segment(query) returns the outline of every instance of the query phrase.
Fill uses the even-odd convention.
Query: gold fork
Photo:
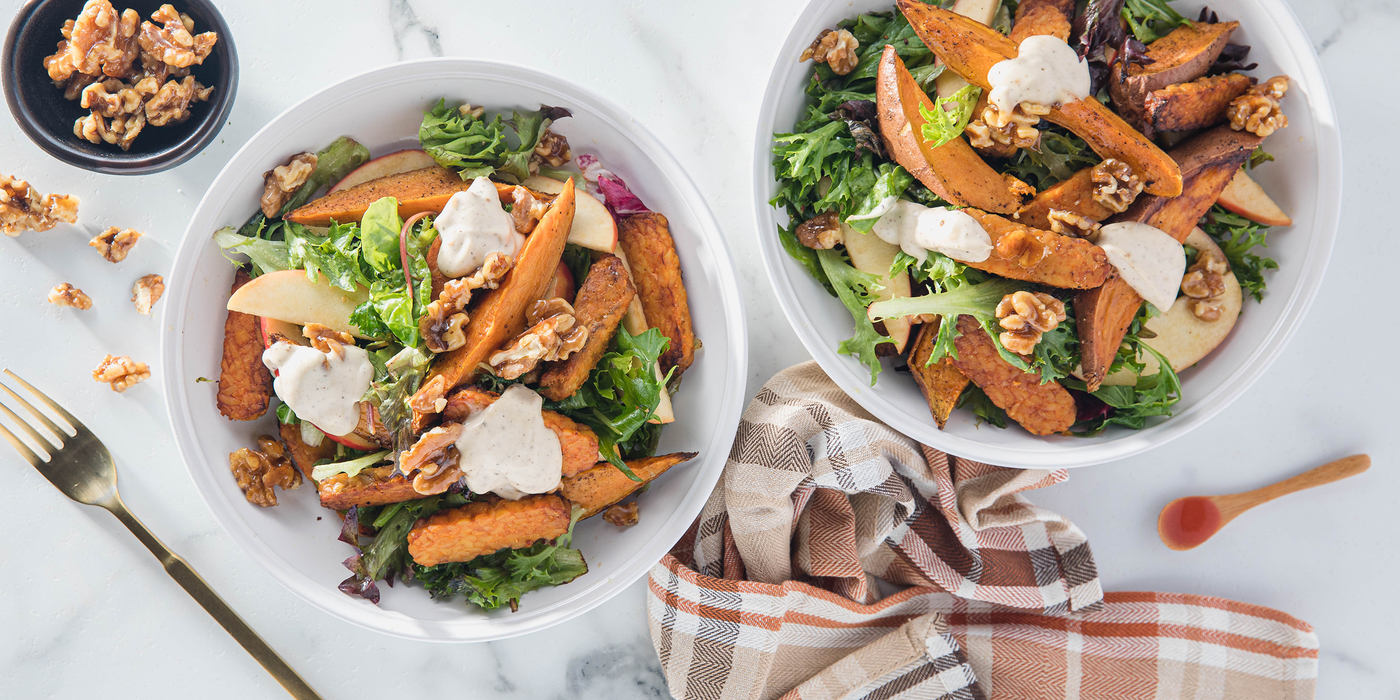
[[[320,696],[245,623],[182,558],[171,551],[125,507],[117,490],[117,475],[113,460],[106,446],[67,410],[6,368],[3,373],[31,393],[36,400],[67,422],[71,429],[63,429],[4,383],[0,383],[0,389],[52,434],[52,438],[45,437],[29,422],[0,402],[0,411],[18,426],[49,458],[44,460],[0,422],[0,434],[33,466],[67,497],[80,503],[102,507],[117,517],[161,562],[167,572],[295,698],[320,700]]]

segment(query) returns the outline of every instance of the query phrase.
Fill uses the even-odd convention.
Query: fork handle
[[[160,560],[167,573],[198,603],[297,700],[323,700],[320,696],[249,626],[214,591],[184,559],[170,550],[142,523],[129,511],[119,497],[114,497],[111,502],[102,505],[110,511]]]

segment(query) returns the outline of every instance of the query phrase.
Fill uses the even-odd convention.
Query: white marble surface
[[[39,189],[80,194],[85,231],[67,228],[0,241],[0,363],[22,372],[74,407],[117,454],[126,501],[171,547],[185,556],[264,637],[328,698],[445,694],[500,698],[666,697],[646,628],[642,583],[579,619],[543,633],[493,644],[454,646],[406,642],[364,631],[319,614],[266,577],[218,528],[196,494],[172,445],[157,378],[119,396],[92,382],[87,373],[106,351],[155,362],[157,322],[135,314],[127,300],[132,280],[148,272],[166,272],[185,221],[208,183],[239,145],[279,111],[326,83],[395,60],[436,55],[491,57],[554,71],[618,102],[667,143],[707,194],[737,260],[750,318],[750,395],[775,371],[807,357],[776,306],[759,261],[749,203],[748,162],[759,100],[779,43],[804,0],[512,4],[437,0],[227,1],[222,4],[242,57],[242,81],[231,120],[212,146],[186,166],[141,179],[96,176],[51,161],[27,140],[7,115],[0,117],[0,170],[30,179]],[[1400,597],[1400,538],[1393,507],[1397,490],[1393,354],[1400,338],[1385,292],[1400,250],[1389,208],[1399,148],[1384,130],[1400,111],[1393,70],[1400,58],[1400,3],[1391,0],[1295,4],[1328,73],[1344,126],[1346,207],[1330,273],[1302,330],[1275,366],[1248,394],[1190,437],[1129,462],[1076,471],[1069,483],[1036,495],[1035,501],[1069,515],[1089,533],[1108,590],[1169,590],[1215,595],[1280,608],[1314,624],[1322,643],[1319,697],[1400,698]],[[195,690],[207,698],[278,697],[281,691],[172,581],[109,514],[70,503],[21,461],[0,455],[6,535],[0,538],[0,697],[169,697]],[[1377,465],[1363,477],[1274,503],[1237,521],[1215,540],[1191,553],[1171,553],[1155,539],[1155,512],[1173,496],[1249,489],[1338,456],[1362,451],[1373,454]],[[127,261],[114,268],[83,246],[108,221],[150,232]],[[43,303],[49,287],[70,280],[97,298],[95,310],[82,314]],[[20,2],[3,0],[0,15],[8,17]]]

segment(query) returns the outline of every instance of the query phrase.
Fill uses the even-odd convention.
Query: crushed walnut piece
[[[132,300],[137,311],[144,315],[150,315],[153,307],[163,294],[165,290],[163,279],[159,274],[148,274],[138,279],[134,285]]]
[[[836,75],[847,75],[854,70],[858,62],[857,50],[859,46],[858,40],[846,29],[824,30],[800,55],[800,61],[812,60],[818,63],[826,63]]]
[[[526,313],[530,327],[488,358],[489,364],[495,374],[506,379],[516,379],[533,369],[542,361],[554,361],[566,359],[574,352],[582,348],[587,339],[588,332],[585,326],[577,325],[572,306],[563,299],[537,300]]]
[[[629,527],[639,522],[638,504],[635,500],[626,504],[615,504],[608,507],[602,514],[604,520],[619,527]]]
[[[25,181],[0,173],[0,230],[9,236],[14,237],[25,231],[45,231],[51,229],[60,221],[76,223],[79,198],[69,195],[41,195]]]
[[[485,108],[481,106],[474,106],[469,103],[464,103],[458,107],[459,114],[464,117],[469,117],[473,119],[480,119],[484,114]]]
[[[1288,125],[1288,120],[1281,110],[1280,100],[1286,93],[1289,86],[1289,78],[1285,76],[1277,76],[1252,87],[1244,94],[1232,101],[1227,110],[1227,114],[1231,128],[1237,131],[1247,131],[1263,138]]]
[[[1030,102],[1022,102],[1014,107],[1010,113],[1004,113],[993,104],[989,103],[978,118],[970,122],[965,129],[969,135],[969,144],[980,149],[994,148],[1000,145],[1020,149],[1037,149],[1040,141],[1040,131],[1034,127],[1043,116],[1049,114],[1050,107]]]
[[[96,248],[103,258],[113,263],[118,263],[126,258],[142,234],[132,229],[120,229],[114,226],[108,228],[101,234],[93,238],[89,243],[90,247]]]
[[[309,340],[313,348],[323,353],[334,355],[339,359],[343,359],[345,355],[343,345],[355,346],[354,338],[351,334],[334,330],[319,323],[309,323],[303,329],[303,336]]]
[[[1002,345],[1009,351],[1023,355],[1030,355],[1044,333],[1052,330],[1067,318],[1064,303],[1051,295],[1038,292],[1018,291],[1003,297],[996,309],[996,315],[1004,331],[998,335]]]
[[[530,234],[549,209],[549,202],[543,199],[537,198],[526,188],[518,186],[513,189],[513,197],[511,213],[516,230],[523,234]]]
[[[533,151],[530,159],[533,172],[542,162],[552,168],[558,168],[568,163],[572,158],[570,147],[566,138],[546,127]]]
[[[1109,158],[1092,167],[1090,177],[1094,184],[1093,199],[1111,211],[1119,213],[1125,212],[1138,195],[1143,191],[1144,185],[1142,180],[1127,163],[1113,158]]]
[[[814,217],[800,224],[796,230],[796,236],[803,245],[809,248],[821,250],[830,249],[836,245],[844,242],[838,215],[833,210]]]
[[[414,412],[424,414],[441,413],[445,408],[448,402],[445,396],[447,391],[446,377],[440,374],[435,376],[411,397],[409,405]]]
[[[1054,233],[1093,240],[1102,228],[1100,223],[1089,218],[1067,210],[1051,209],[1047,215],[1050,225],[1050,230]]]
[[[1220,318],[1223,308],[1220,297],[1226,290],[1224,275],[1229,272],[1228,262],[1219,254],[1212,250],[1205,249],[1198,252],[1194,262],[1183,277],[1180,288],[1183,294],[1192,300],[1188,303],[1189,310],[1201,321],[1212,322]]]
[[[466,279],[468,286],[472,289],[482,288],[492,290],[498,287],[500,281],[514,265],[514,259],[505,253],[497,252],[491,252],[487,257],[482,266]]]
[[[414,445],[399,456],[399,470],[404,476],[413,476],[413,486],[418,493],[428,495],[444,491],[462,477],[457,465],[461,454],[455,444],[462,431],[461,423],[449,423],[432,429],[423,434]]]
[[[514,262],[510,256],[500,252],[491,252],[483,264],[470,276],[447,281],[438,298],[428,305],[419,321],[419,330],[429,349],[436,353],[443,353],[462,347],[465,343],[465,326],[470,319],[465,309],[472,296],[472,291],[479,288],[496,289],[500,281],[513,266]]]
[[[268,218],[276,217],[282,208],[312,175],[317,164],[317,156],[309,151],[294,155],[285,165],[278,166],[264,173],[264,191],[260,200],[261,212]]]
[[[113,356],[109,354],[105,356],[100,365],[91,372],[94,380],[110,384],[113,391],[120,393],[151,376],[149,368],[145,363],[137,362],[126,356]]]
[[[92,305],[91,298],[79,289],[66,282],[58,285],[51,290],[47,298],[49,302],[56,305],[72,307],[82,310],[90,309]]]
[[[303,477],[291,462],[283,446],[277,439],[267,435],[257,437],[258,449],[241,448],[229,455],[230,467],[238,485],[249,502],[262,507],[276,506],[278,501],[273,487],[279,487],[285,490],[295,489],[301,485]]]

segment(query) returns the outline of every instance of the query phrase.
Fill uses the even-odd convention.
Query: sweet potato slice
[[[1183,242],[1201,217],[1209,209],[1249,155],[1263,140],[1247,132],[1235,132],[1227,126],[1220,126],[1191,139],[1171,152],[1181,165],[1186,181],[1185,191],[1178,197],[1141,195],[1125,213],[1113,217],[1110,221],[1136,221],[1151,225]],[[1081,350],[1083,375],[1089,390],[1094,391],[1100,386],[1130,324],[1142,302],[1141,297],[1115,274],[1102,288],[1078,293],[1073,301]]]
[[[658,477],[671,467],[693,459],[698,453],[684,452],[626,461],[627,466],[643,481],[633,481],[609,463],[603,462],[575,476],[564,478],[561,485],[561,494],[570,502],[583,508],[585,517],[591,517],[609,506],[622,500]]]
[[[1060,210],[1072,212],[1096,221],[1102,221],[1117,213],[1093,199],[1095,184],[1092,180],[1093,165],[1077,172],[1069,178],[1037,194],[1035,198],[1016,214],[1015,220],[1032,227],[1042,229],[1049,229],[1051,225],[1048,216],[1051,210]]]
[[[261,359],[264,348],[258,317],[230,310],[226,315],[219,384],[216,401],[220,413],[231,420],[244,421],[255,420],[266,413],[273,391],[273,377]],[[249,274],[241,268],[236,272],[231,292],[236,291],[251,280]]]
[[[1207,77],[1190,82],[1174,84],[1148,94],[1143,106],[1142,122],[1144,134],[1151,138],[1158,132],[1167,132],[1193,130],[1214,126],[1224,120],[1229,104],[1257,82],[1254,78],[1238,73]]]
[[[1063,288],[1086,289],[1101,285],[1113,270],[1104,251],[1086,240],[1029,227],[1002,217],[969,208],[964,211],[974,218],[991,237],[994,247],[989,259],[965,265],[1004,277]]]
[[[1096,99],[1090,98],[1053,107],[1046,119],[1075,133],[1102,157],[1119,159],[1129,164],[1143,180],[1147,192],[1169,196],[1180,194],[1182,177],[1175,163],[1149,140]],[[992,28],[952,12],[914,0],[898,0],[898,5],[919,37],[951,69],[973,84],[989,90],[988,72],[998,62],[1018,55],[1018,45]]]
[[[944,427],[960,396],[970,380],[951,364],[949,357],[931,365],[926,364],[933,350],[941,319],[922,325],[908,356],[908,365],[917,385],[928,403],[939,429]]]
[[[546,363],[539,384],[539,392],[550,400],[559,401],[573,395],[584,384],[593,368],[606,351],[610,341],[636,293],[627,270],[617,256],[604,253],[591,267],[576,296],[574,306],[576,323],[588,329],[588,336],[584,346],[565,360]]]
[[[877,76],[877,110],[882,134],[889,151],[901,165],[938,196],[957,206],[973,206],[987,211],[1006,213],[1015,212],[1034,190],[1013,177],[1004,177],[988,166],[964,139],[956,138],[934,149],[922,138],[922,128],[926,121],[919,112],[919,105],[930,111],[936,107],[905,67],[892,47],[887,46],[882,54]]]
[[[1009,363],[1000,356],[991,338],[974,317],[962,314],[956,322],[960,335],[955,342],[958,358],[951,361],[954,367],[984,391],[994,404],[1006,411],[1007,415],[1029,432],[1036,435],[1047,435],[1067,430],[1076,421],[1077,411],[1073,397],[1057,382],[1041,383],[1038,374],[1026,372]]]
[[[593,466],[599,455],[599,443],[595,433],[590,428],[553,411],[542,411],[544,425],[554,432],[559,440],[563,457],[562,472],[565,476],[573,475]],[[441,415],[444,422],[461,422],[467,419],[472,412],[484,409],[499,398],[499,394],[474,387],[465,387],[448,396],[448,402]]]
[[[313,447],[309,446],[302,440],[299,425],[279,423],[279,434],[289,457],[295,467],[300,471],[307,480],[312,480],[312,471],[317,461],[332,457],[336,451],[336,443],[328,439],[323,439],[320,445]]]
[[[659,213],[649,212],[624,216],[618,224],[618,241],[625,253],[635,287],[648,323],[670,339],[669,349],[658,358],[663,373],[674,367],[677,377],[693,363],[695,343],[692,321],[678,257],[666,218]]]
[[[284,219],[308,226],[328,226],[332,220],[343,223],[358,222],[371,204],[386,196],[394,196],[399,202],[398,214],[404,218],[420,212],[439,213],[453,195],[469,188],[472,182],[443,167],[432,166],[427,168],[382,177],[348,188],[331,193],[287,214]],[[512,201],[515,185],[494,182],[503,201]],[[549,200],[551,196],[532,192],[537,199]]]
[[[1049,35],[1068,41],[1072,28],[1072,21],[1075,11],[1075,0],[1024,0],[1017,8],[1012,31],[1009,37],[1018,47],[1025,38],[1032,36]]]
[[[568,532],[570,517],[569,506],[555,494],[527,496],[517,501],[503,500],[473,502],[462,507],[439,512],[416,524],[407,536],[409,554],[416,563],[427,567],[449,562],[463,562],[506,548],[516,549],[526,547],[541,539],[553,539]]]
[[[354,506],[367,506],[384,505],[423,498],[425,494],[418,493],[413,487],[412,481],[397,473],[393,464],[362,471],[353,477],[342,474],[323,479],[316,484],[322,507],[334,510],[344,510]]]
[[[465,330],[466,344],[462,347],[436,357],[424,387],[440,375],[449,389],[464,383],[477,371],[479,364],[504,343],[524,330],[526,321],[525,314],[530,304],[543,297],[553,281],[572,223],[575,207],[573,179],[570,179],[521,249],[514,266],[501,281],[497,289],[488,291],[470,310],[470,319]],[[420,427],[427,422],[415,411],[414,425]]]
[[[1145,65],[1133,63],[1125,74],[1121,63],[1116,63],[1110,74],[1108,85],[1114,104],[1130,123],[1141,124],[1143,106],[1149,94],[1173,84],[1193,81],[1205,75],[1225,46],[1239,23],[1231,21],[1212,24],[1196,22],[1178,28],[1148,46],[1145,56],[1152,61]]]

